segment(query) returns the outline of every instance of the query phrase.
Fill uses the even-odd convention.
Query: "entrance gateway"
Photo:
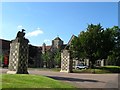
[[[71,73],[72,71],[72,65],[73,67],[72,63],[73,65],[73,61],[71,57],[71,52],[70,51],[65,49],[65,50],[62,51],[61,56],[61,71],[59,72],[64,72]]]
[[[25,35],[24,31],[26,30],[22,29],[23,30],[18,32],[16,37],[14,41],[13,39],[12,42],[10,45],[10,51],[9,64],[9,68],[8,66],[9,71],[6,73],[11,74],[28,74],[27,67],[28,69],[28,46],[29,40],[24,37]]]

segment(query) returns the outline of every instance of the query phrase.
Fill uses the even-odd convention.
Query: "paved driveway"
[[[70,83],[79,88],[118,88],[118,74],[86,74],[70,73],[55,72],[51,71],[45,71],[36,69],[32,70],[34,69],[29,69],[29,74],[33,74],[46,76],[54,79]],[[2,72],[2,73],[6,73],[7,69],[3,69]]]

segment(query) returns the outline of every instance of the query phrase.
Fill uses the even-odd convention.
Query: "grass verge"
[[[102,67],[97,67],[93,69],[84,69],[80,70],[76,69],[78,70],[74,69],[73,72],[76,73],[94,73],[99,74],[103,74],[107,73],[105,74],[110,73],[120,73],[120,66],[106,66]]]
[[[94,73],[99,74],[103,74],[107,73],[105,74],[110,73],[120,73],[120,66],[106,66],[102,67],[97,67],[93,69],[80,69],[82,70],[78,69],[73,69],[73,73]],[[44,68],[29,68],[29,70],[33,70],[31,69],[35,70],[35,69],[39,70],[52,71],[59,72],[60,70],[60,68],[50,68],[52,69]]]
[[[62,69],[60,68],[28,68],[28,70],[34,70],[47,71],[54,71],[58,72]]]
[[[0,83],[2,83],[2,87],[3,89],[6,88],[53,88],[51,89],[60,88],[70,88],[75,90],[77,89],[73,86],[64,82],[61,82],[47,77],[35,75],[31,75],[27,74],[29,75],[23,74],[13,74],[15,75],[11,74],[3,74],[2,77],[2,82],[1,81]]]

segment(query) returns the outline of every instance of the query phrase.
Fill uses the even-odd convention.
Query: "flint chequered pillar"
[[[71,58],[70,51],[68,50],[63,50],[61,54],[61,71],[59,72],[65,72],[69,73],[72,72],[72,64],[73,62]]]
[[[23,37],[18,37],[14,40],[12,40],[12,43],[10,45],[10,49],[9,64],[9,69],[8,67],[9,71],[6,73],[11,74],[28,74],[27,67],[28,69],[28,43],[29,41]]]
[[[20,43],[16,41],[12,41],[12,43],[10,45],[10,50],[9,65],[9,71],[6,73],[9,73],[18,74],[16,73],[20,74],[27,74],[28,73],[27,69],[28,65],[28,47],[27,43],[24,42]]]

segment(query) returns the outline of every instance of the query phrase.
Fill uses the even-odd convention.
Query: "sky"
[[[63,40],[65,44],[68,43],[68,42],[73,34],[77,36],[81,31],[85,31],[89,23],[90,24],[97,24],[101,23],[101,25],[105,28],[112,27],[116,25],[118,25],[118,2],[2,2],[2,30],[0,33],[1,33],[0,38],[8,40],[12,40],[15,39],[17,32],[24,28],[26,31],[25,30],[26,35],[24,36],[30,41],[29,45],[30,44],[37,46],[41,46],[44,42],[48,45],[51,45],[52,40],[58,36]]]

